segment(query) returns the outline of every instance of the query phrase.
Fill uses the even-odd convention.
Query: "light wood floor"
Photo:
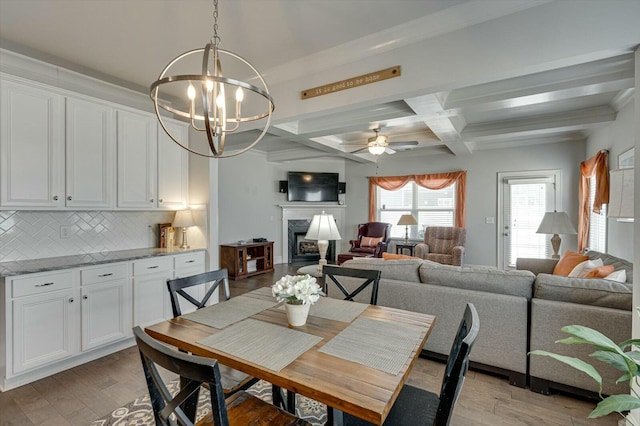
[[[0,425],[49,425],[53,426],[76,425],[86,425],[147,392],[136,347],[133,347],[114,354],[7,392],[0,393]],[[451,425],[616,425],[620,417],[616,415],[597,420],[587,420],[587,414],[595,407],[595,402],[576,399],[568,395],[556,394],[545,396],[509,385],[506,379],[470,370],[455,409]],[[411,373],[409,383],[438,393],[444,367],[443,363],[420,358]],[[274,274],[266,274],[239,281],[231,281],[232,296],[263,286],[269,286],[282,275],[295,272],[297,268],[287,265],[277,265]]]

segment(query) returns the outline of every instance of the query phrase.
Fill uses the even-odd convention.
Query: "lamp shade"
[[[311,240],[340,240],[341,238],[334,218],[332,214],[327,214],[323,211],[321,215],[314,215],[306,235],[305,238]]]
[[[543,234],[577,234],[577,233],[566,212],[555,212],[546,212],[536,232]]]
[[[180,227],[185,228],[197,225],[194,222],[193,216],[191,210],[183,210],[181,211],[177,211],[174,218],[173,223],[173,227]]]
[[[634,219],[634,168],[628,168],[626,169],[612,170],[610,173],[610,192],[608,210],[608,216],[613,218],[626,219]]]
[[[406,214],[401,216],[397,224],[398,225],[415,225],[418,223],[417,222],[413,215],[409,214]]]

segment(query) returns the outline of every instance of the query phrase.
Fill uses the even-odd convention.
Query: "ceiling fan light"
[[[374,145],[369,145],[368,148],[369,152],[373,155],[380,155],[384,153],[385,152],[385,148],[384,146]]]

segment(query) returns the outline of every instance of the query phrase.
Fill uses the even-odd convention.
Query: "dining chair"
[[[245,392],[238,392],[225,399],[222,387],[219,365],[216,359],[197,356],[177,351],[156,341],[137,326],[133,331],[139,350],[152,406],[156,425],[177,426],[191,426],[195,423],[199,394],[202,386],[207,383],[210,396],[211,412],[196,424],[221,426],[234,425],[288,425],[305,426],[309,423],[279,408]],[[179,392],[172,395],[159,371],[158,366],[179,375],[181,384]]]
[[[383,425],[385,426],[424,425],[445,426],[450,424],[453,409],[461,390],[464,379],[468,369],[470,352],[479,331],[479,317],[474,304],[468,303],[453,343],[446,366],[444,376],[439,395],[416,387],[405,384]],[[345,413],[343,426],[363,426],[372,424],[363,420]]]
[[[222,286],[224,301],[231,299],[228,278],[228,270],[224,268],[216,270],[185,277],[167,280],[168,289],[170,294],[173,316],[177,317],[182,315],[181,303],[181,298],[194,305],[198,309],[205,307],[213,294]],[[258,379],[223,365],[219,366],[222,377],[222,383],[225,395],[229,396],[241,390],[245,390],[252,386],[259,381]],[[198,285],[208,284],[210,286],[203,297],[199,300],[195,298],[185,290]]]
[[[329,279],[342,293],[345,300],[353,301],[353,298],[362,292],[366,288],[371,285],[371,295],[369,303],[373,305],[377,305],[378,290],[381,273],[379,270],[372,270],[352,268],[348,268],[330,265],[323,266],[323,291],[328,295],[328,287]],[[341,282],[339,277],[347,277],[365,280],[355,289],[351,291]],[[350,289],[354,285],[348,285]]]

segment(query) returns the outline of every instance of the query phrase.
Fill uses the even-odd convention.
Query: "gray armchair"
[[[455,227],[427,227],[425,231],[424,243],[419,243],[415,248],[414,252],[416,257],[441,263],[457,266],[462,266],[465,251],[466,235],[466,229]]]

